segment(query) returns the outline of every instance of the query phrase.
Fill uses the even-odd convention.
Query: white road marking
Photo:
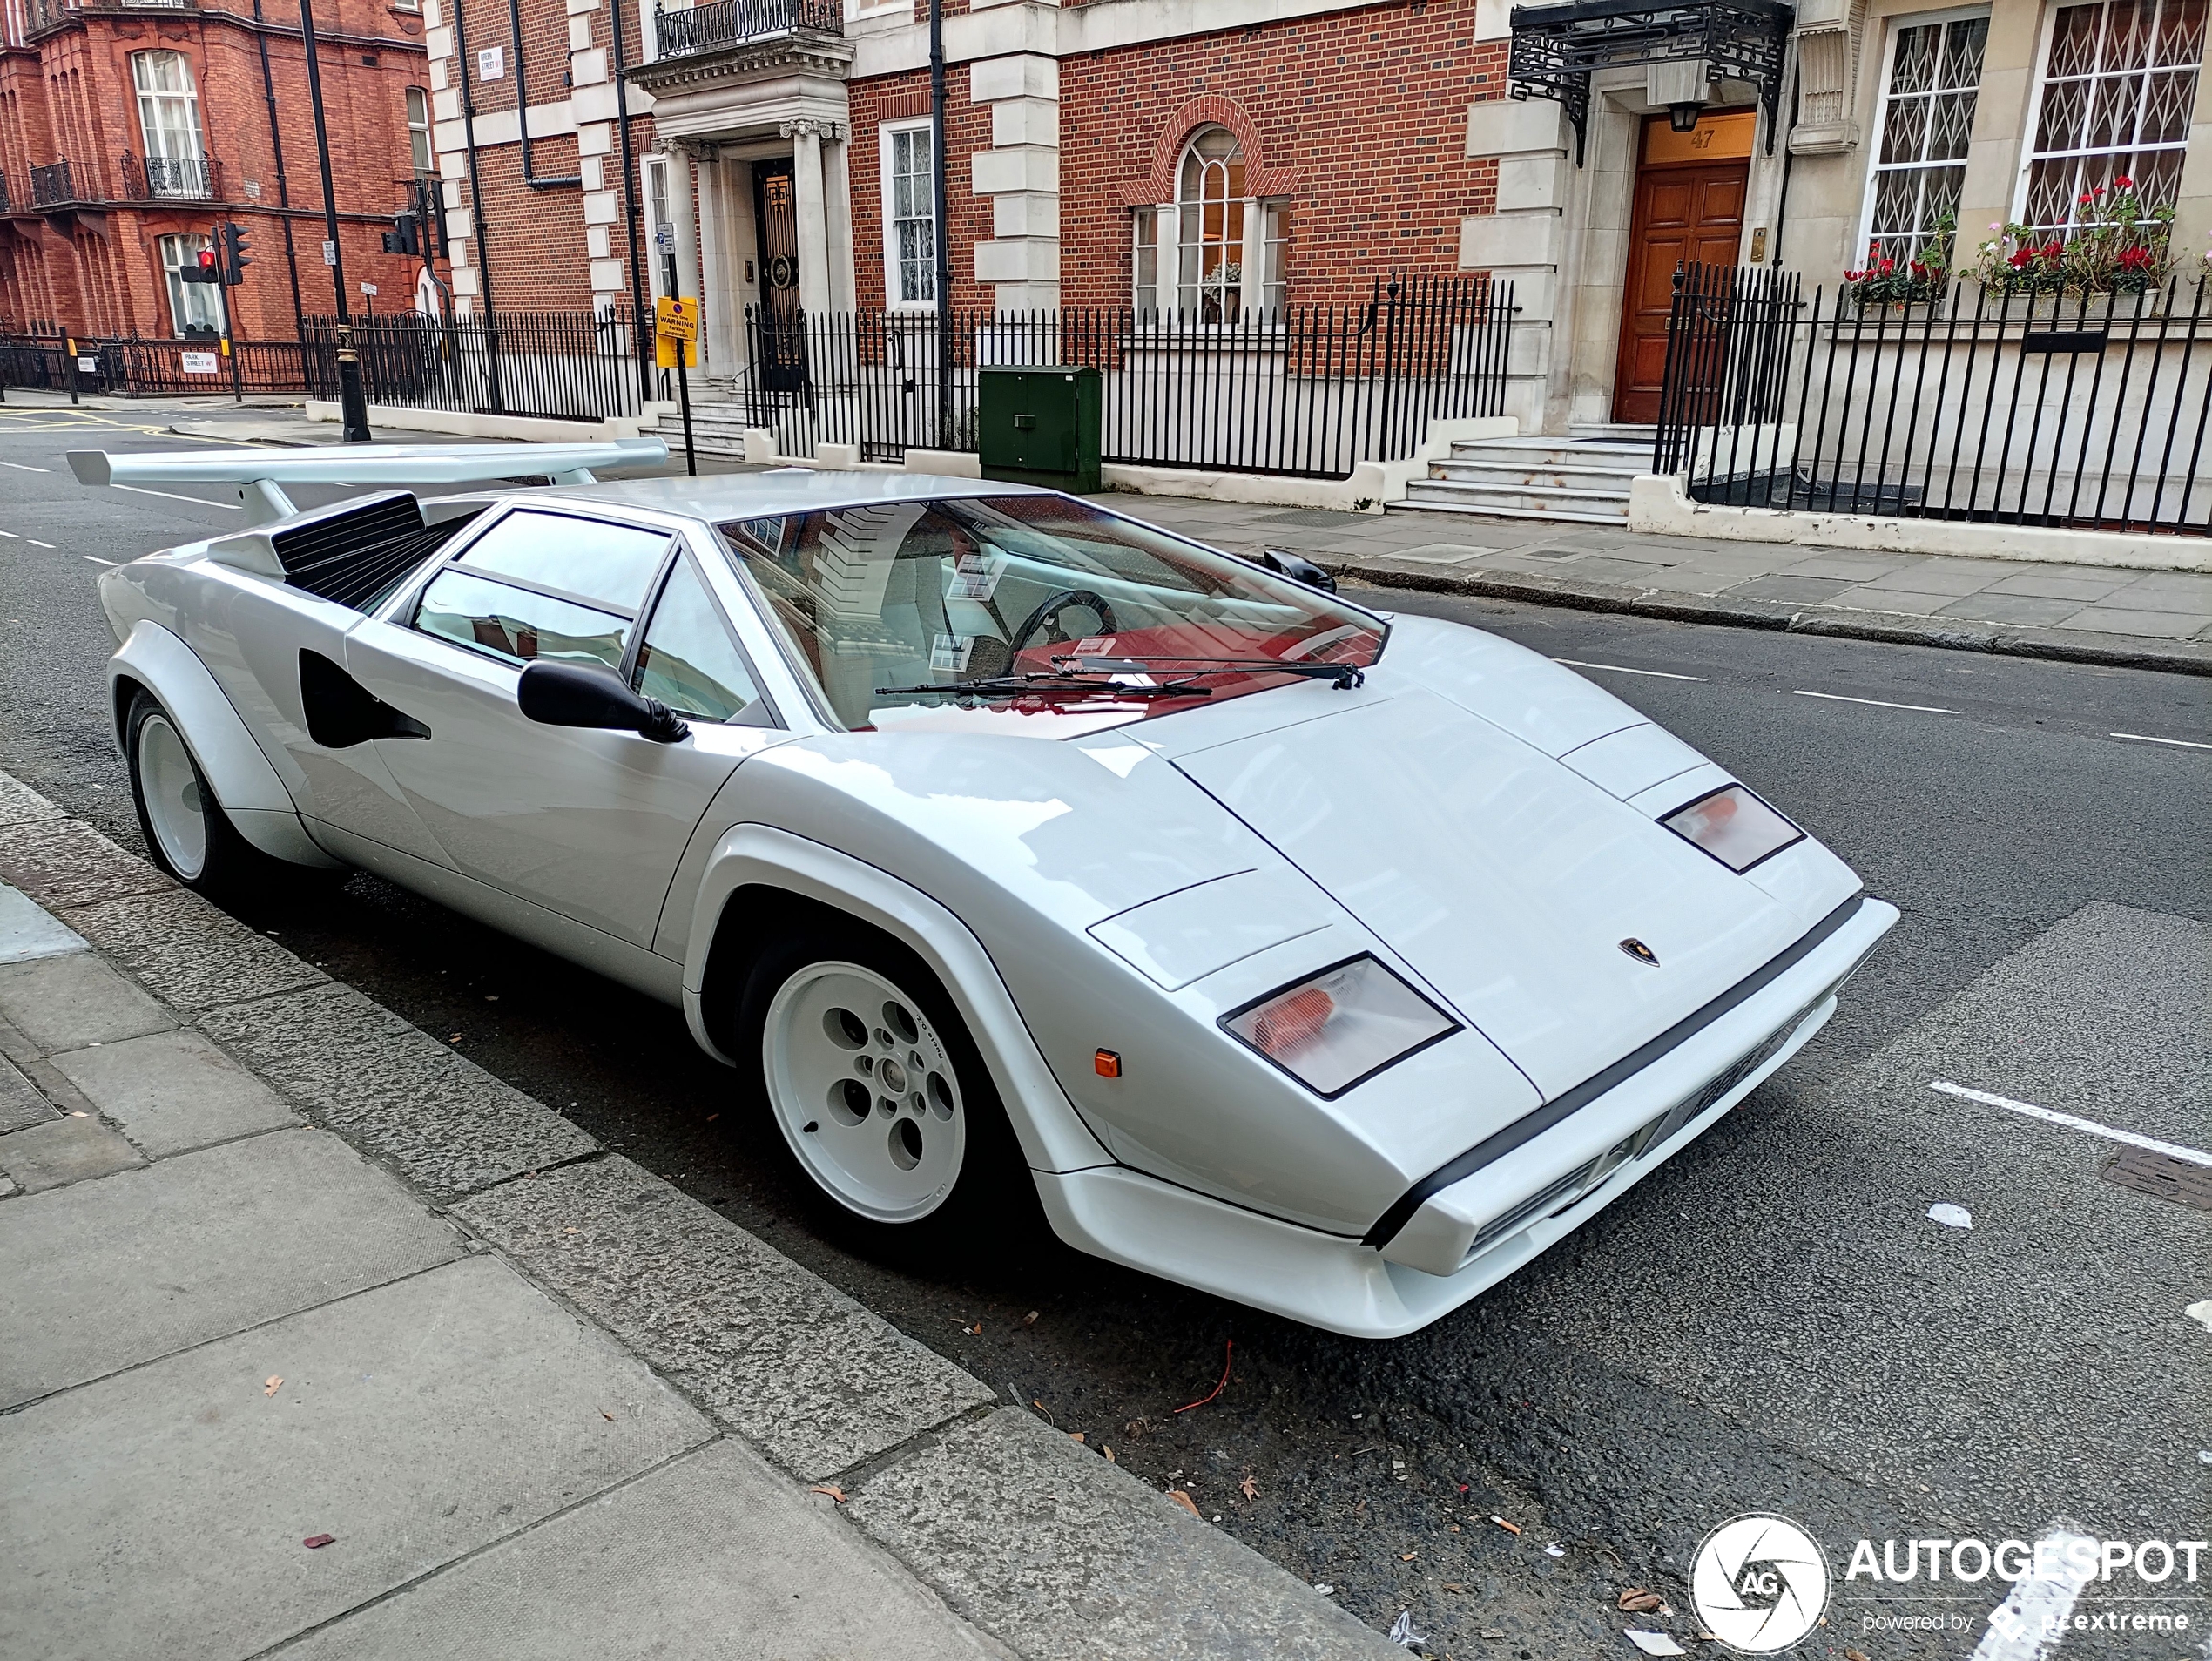
[[[51,550],[57,545],[34,538],[24,538],[32,545]]]
[[[240,504],[214,503],[202,498],[124,484],[111,484],[109,488],[229,510],[242,510]]]
[[[1560,658],[1553,658],[1554,662],[1568,666],[1599,669],[1636,675],[1703,683],[1707,678],[1607,664]]]
[[[2111,738],[2163,745],[2212,750],[2212,744],[2127,733],[2114,732],[2108,734]]]
[[[2047,1578],[2032,1572],[2018,1580],[2007,1597],[1987,1618],[1989,1626],[1969,1661],[2039,1661],[2056,1649],[2069,1624],[2073,1607],[2084,1584],[2097,1573],[2094,1556],[2086,1571],[2071,1552],[2079,1544],[2095,1550],[2096,1541],[2054,1525],[2036,1543],[2034,1563],[2047,1563],[2054,1573]]]
[[[1929,1087],[1933,1090],[1972,1100],[2196,1165],[2212,1167],[2212,1154],[2112,1127],[2055,1111],[1944,1081],[1933,1081]]]
[[[1960,712],[1946,708],[1919,706],[1798,689],[1793,689],[1793,695],[1805,696],[1833,701],[1844,701],[1862,705],[1924,712],[1956,713]]]
[[[0,530],[0,537],[5,537],[9,539],[19,539],[19,534],[3,530]]]
[[[43,473],[48,473],[51,469],[35,466],[9,462],[0,462],[0,465],[17,469]]]
[[[99,558],[96,557],[86,555],[80,555],[80,558],[94,564],[105,566],[114,566],[121,562]]]

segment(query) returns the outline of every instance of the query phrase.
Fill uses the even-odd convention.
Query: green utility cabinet
[[[978,446],[983,478],[1042,485],[1078,494],[1101,490],[1102,384],[1098,370],[1086,367],[983,367],[979,372]]]

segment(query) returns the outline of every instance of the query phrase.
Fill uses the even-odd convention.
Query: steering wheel
[[[1099,620],[1099,633],[1110,636],[1117,632],[1116,620],[1109,604],[1102,597],[1088,589],[1069,588],[1052,594],[1041,603],[1010,638],[1008,650],[1009,658],[1020,654],[1033,636],[1069,606],[1081,604],[1096,613]],[[1055,629],[1056,640],[1048,640],[1045,644],[1064,644],[1073,638]]]

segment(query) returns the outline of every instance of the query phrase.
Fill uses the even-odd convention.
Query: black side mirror
[[[523,669],[517,687],[517,704],[526,718],[541,724],[583,728],[635,731],[653,741],[671,743],[690,735],[690,726],[659,701],[631,692],[610,672],[570,663],[536,660]]]
[[[1332,575],[1318,564],[1287,550],[1267,548],[1262,550],[1258,562],[1265,568],[1291,580],[1325,592],[1336,593],[1338,585]]]

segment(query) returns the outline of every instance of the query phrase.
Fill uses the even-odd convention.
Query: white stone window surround
[[[1977,58],[1973,100],[1969,105],[1966,132],[1955,156],[1931,159],[1925,122],[1911,161],[1885,161],[1892,140],[1892,100],[1925,100],[1932,108],[1938,91],[1897,96],[1894,87],[1898,44],[1904,30],[1933,25],[1945,30],[1939,45],[1937,88],[1950,93],[1965,89],[1946,84],[1943,77],[1952,44],[1950,24],[1990,20],[1991,6],[1983,4],[1892,13],[1879,20],[1882,44],[1875,67],[1875,106],[1858,238],[1845,261],[1853,269],[1865,263],[1870,246],[1880,240],[1885,255],[1896,260],[1900,269],[1919,252],[1929,221],[1946,205],[1955,213],[1959,203],[1932,198],[1925,183],[1918,192],[1919,207],[1912,230],[1877,231],[1878,213],[1883,176],[1911,172],[1925,174],[1955,168],[1963,190],[1974,109],[1978,108],[1982,59]],[[1954,237],[1952,256],[1955,265],[1976,240],[1962,230]],[[1986,55],[1986,30],[1980,45]]]
[[[2193,53],[2161,53],[2160,48],[2171,41],[2166,24],[2189,0],[2155,0],[2149,32],[2150,41],[2140,68],[2121,69],[2110,64],[2101,44],[2085,74],[2054,76],[2051,71],[2064,13],[2096,9],[2108,21],[2114,0],[2087,0],[2082,5],[2054,4],[2046,9],[2040,25],[2020,155],[2009,219],[2059,232],[2098,220],[2081,215],[2079,195],[2122,172],[2135,179],[2147,206],[2175,204],[2187,150],[2191,111],[2205,56],[2208,29],[2199,11]],[[2044,146],[2047,104],[2057,89],[2087,79],[2094,84],[2141,73],[2145,84],[2133,100],[2126,140],[2117,144],[2081,143]],[[2162,103],[2158,84],[2179,78],[2186,86],[2165,89],[2165,99],[2175,102],[2179,111],[2173,138],[2145,141],[2141,137]],[[2038,163],[2059,164],[2047,171],[2069,181],[2040,195],[2035,187]],[[2066,216],[2035,209],[2063,205]],[[2076,127],[2076,138],[2099,137]],[[2083,125],[2095,123],[2094,106]]]
[[[935,222],[933,176],[927,172],[921,176],[922,197],[918,213],[901,215],[898,210],[895,165],[898,136],[921,134],[926,146],[932,134],[932,119],[926,116],[883,122],[877,128],[886,308],[892,311],[934,312],[937,307],[934,294],[935,238],[941,231]],[[900,228],[902,219],[927,221],[931,232],[930,268],[918,294],[910,294],[903,280]]]
[[[182,336],[187,328],[212,329],[219,334],[226,332],[224,317],[222,289],[219,285],[183,282],[181,273],[197,267],[199,254],[212,246],[212,240],[201,233],[176,233],[158,238],[157,247],[166,284],[174,334]]]

